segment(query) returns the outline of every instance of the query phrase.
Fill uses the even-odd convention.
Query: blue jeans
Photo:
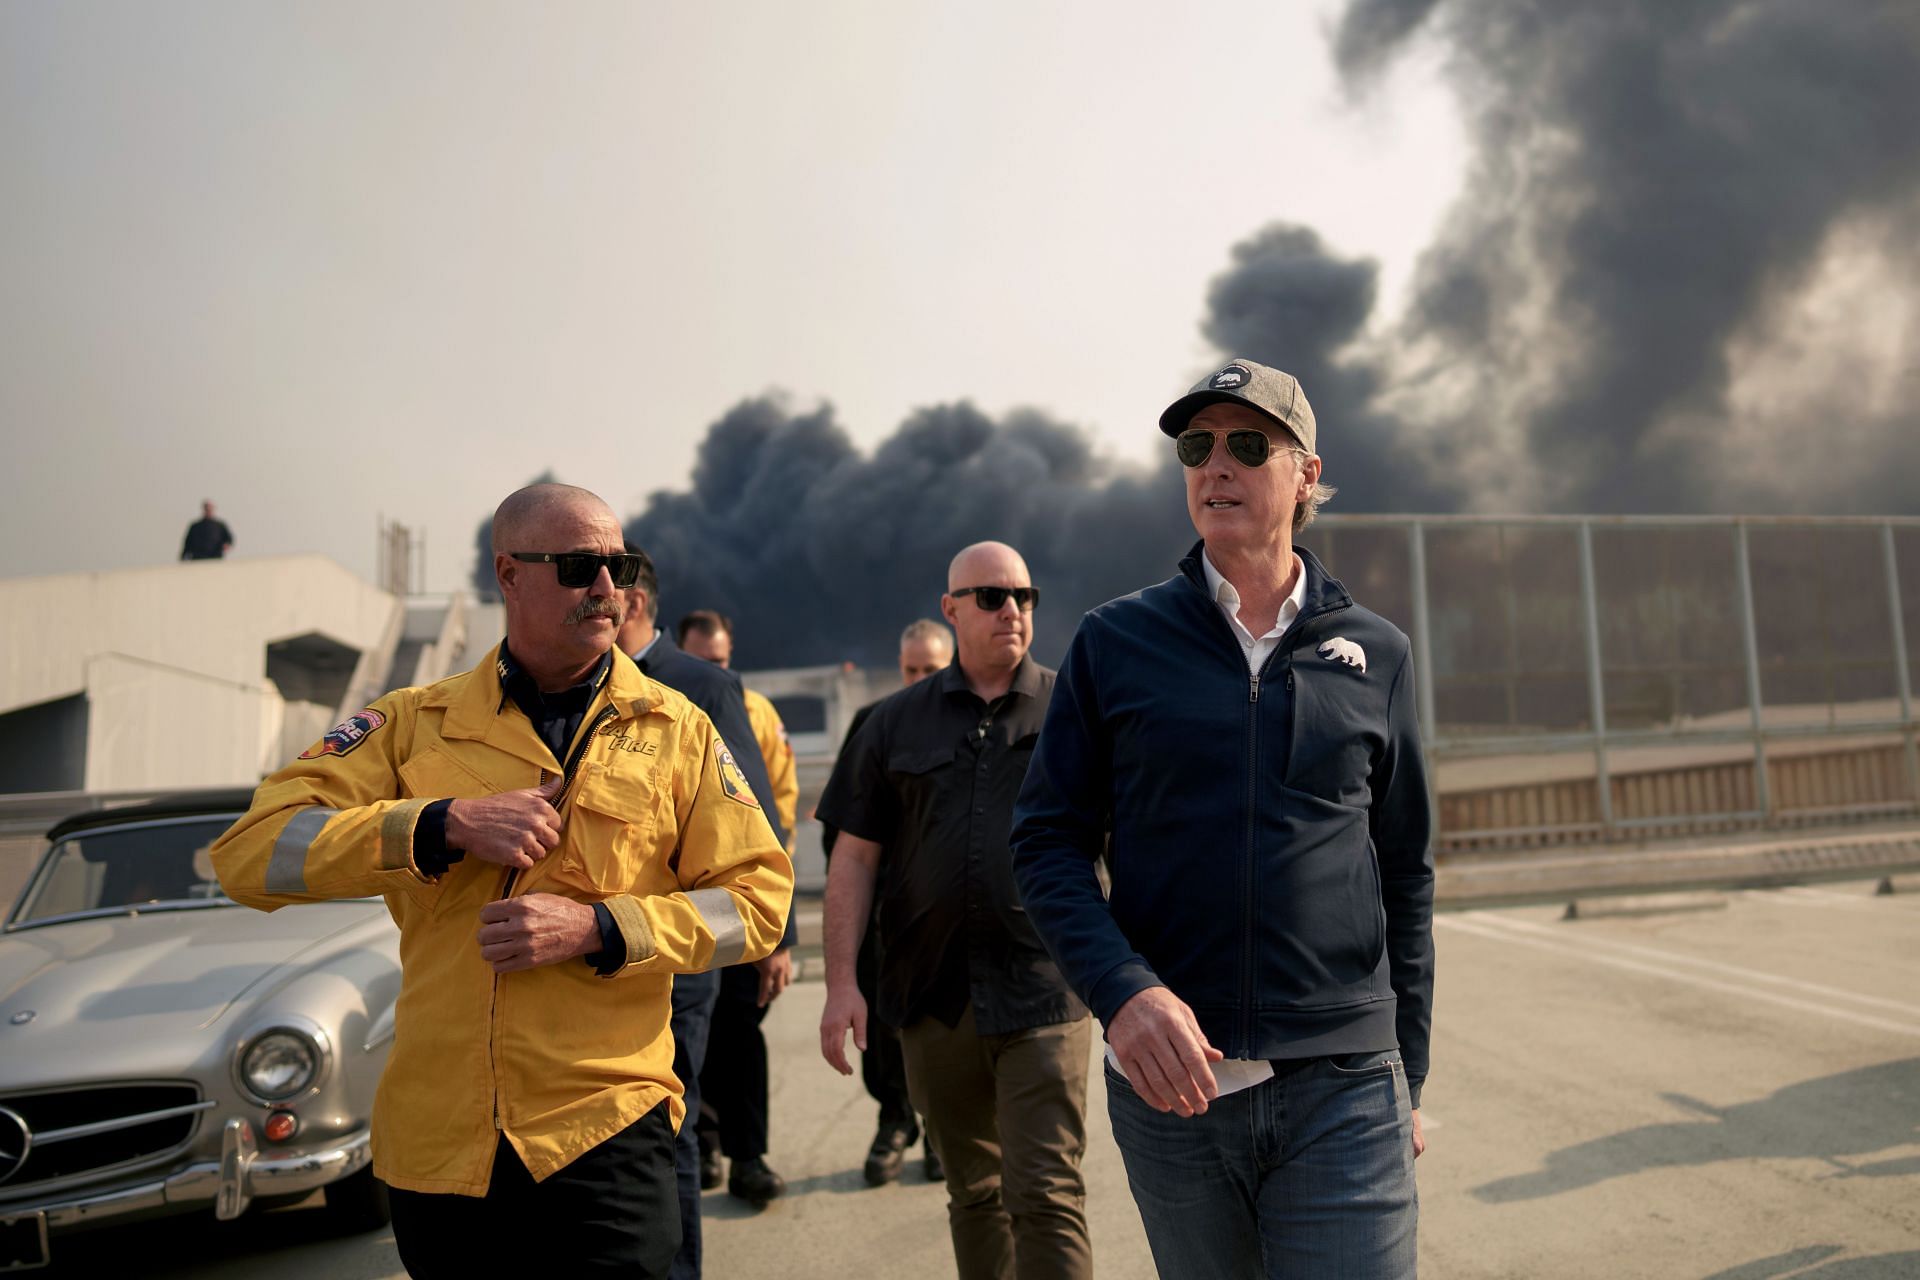
[[[671,1028],[675,1043],[673,1070],[684,1087],[685,1117],[675,1140],[675,1170],[681,1222],[681,1243],[669,1273],[670,1280],[700,1280],[702,1272],[701,1205],[698,1141],[695,1128],[700,1106],[699,1077],[705,1059],[711,1022],[720,987],[719,972],[676,975],[673,982]]]
[[[1215,1100],[1204,1115],[1186,1118],[1153,1110],[1109,1065],[1105,1070],[1111,1121],[1161,1280],[1243,1280],[1248,1277],[1359,1280],[1410,1280],[1416,1273],[1415,1232],[1417,1213],[1409,1093],[1396,1050],[1315,1060],[1283,1076]]]

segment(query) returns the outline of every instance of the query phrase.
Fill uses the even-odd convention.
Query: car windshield
[[[61,840],[47,852],[11,922],[16,925],[82,913],[223,905],[229,903],[215,877],[208,851],[215,840],[231,825],[234,815],[214,815],[79,831]]]

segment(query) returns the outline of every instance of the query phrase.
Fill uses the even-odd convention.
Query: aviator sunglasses
[[[531,563],[554,563],[559,586],[570,588],[584,588],[592,585],[601,567],[607,568],[615,588],[629,588],[637,582],[641,565],[641,557],[633,554],[619,553],[604,555],[584,552],[550,553],[509,552],[513,560]]]
[[[1038,605],[1039,589],[1031,586],[1025,587],[976,586],[956,589],[947,594],[956,597],[972,595],[976,606],[984,611],[995,612],[1001,609],[1010,596],[1022,612],[1030,612]]]
[[[1226,431],[1224,437],[1228,453],[1246,468],[1258,468],[1267,462],[1272,452],[1272,443],[1265,433],[1256,429],[1243,428]],[[1177,455],[1181,463],[1189,469],[1200,467],[1212,456],[1217,435],[1209,430],[1193,428],[1179,434],[1175,442]]]

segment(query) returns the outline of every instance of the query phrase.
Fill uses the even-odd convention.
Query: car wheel
[[[323,1190],[326,1212],[341,1234],[358,1234],[382,1228],[390,1223],[391,1215],[387,1185],[375,1176],[370,1166],[327,1186]]]

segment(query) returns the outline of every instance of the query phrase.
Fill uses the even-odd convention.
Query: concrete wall
[[[64,575],[0,580],[0,711],[76,694],[85,688],[86,661],[97,653],[117,653],[239,684],[264,680],[267,643],[315,631],[363,653],[376,645],[395,624],[400,602],[323,556],[289,556],[185,563],[105,573]]]
[[[240,683],[166,667],[117,654],[101,654],[88,661],[88,738],[85,788],[93,792],[254,783],[266,771],[278,767],[284,704],[270,682]]]
[[[185,563],[106,573],[0,580],[0,792],[76,788],[112,791],[250,783],[310,745],[341,713],[303,686],[290,704],[267,674],[269,646],[324,655],[385,672],[400,631],[402,602],[321,556],[293,556]],[[333,684],[351,700],[361,691],[338,677]],[[284,660],[275,668],[303,683]]]
[[[505,636],[505,617],[503,605],[497,602],[478,602],[467,605],[464,627],[464,642],[459,652],[451,656],[447,668],[449,674],[472,669]]]

